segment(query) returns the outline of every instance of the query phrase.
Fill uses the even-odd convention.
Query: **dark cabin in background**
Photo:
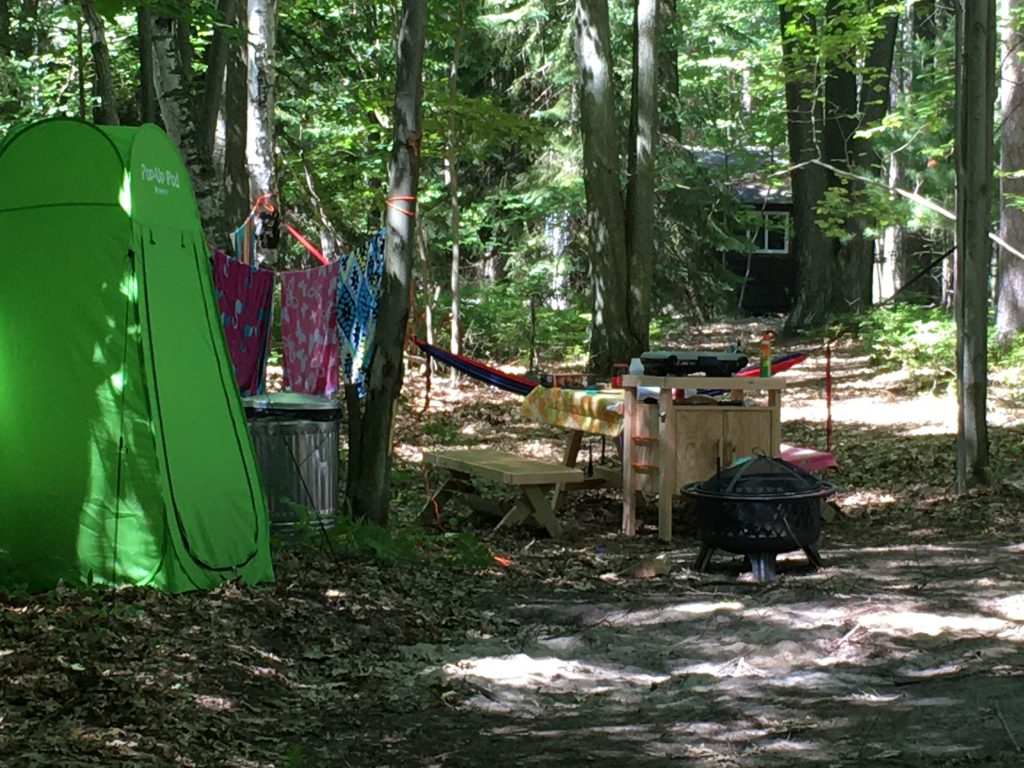
[[[763,171],[772,168],[780,158],[785,158],[785,150],[774,151],[763,148],[746,148],[728,152],[713,149],[690,147],[696,162],[721,183],[738,203],[749,212],[747,230],[734,233],[737,239],[751,244],[749,250],[728,250],[721,253],[722,264],[738,277],[734,305],[746,314],[759,315],[786,313],[791,309],[795,298],[795,261],[791,252],[791,224],[792,200],[787,173],[780,176],[768,175],[766,184]]]
[[[796,266],[791,251],[791,223],[792,201],[789,188],[773,188],[754,183],[730,185],[734,194],[752,212],[754,220],[745,237],[752,244],[749,252],[730,251],[722,254],[723,264],[742,280],[736,291],[736,306],[747,314],[754,315],[785,313],[791,309],[794,301]]]

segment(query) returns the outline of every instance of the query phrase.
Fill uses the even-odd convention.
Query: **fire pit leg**
[[[716,549],[705,544],[702,544],[693,567],[699,574],[705,572]]]
[[[823,562],[817,549],[811,545],[802,546],[802,548],[808,560],[815,570],[824,567]]]
[[[751,553],[747,555],[753,574],[755,581],[760,582],[764,582],[773,581],[776,577],[776,554],[773,552],[765,553]]]

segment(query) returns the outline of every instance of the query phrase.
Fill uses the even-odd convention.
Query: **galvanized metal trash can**
[[[243,398],[243,403],[267,502],[271,531],[278,534],[292,533],[306,525],[315,530],[333,527],[337,521],[340,403],[330,398],[296,393],[282,392]]]

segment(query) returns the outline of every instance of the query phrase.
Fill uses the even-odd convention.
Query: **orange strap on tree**
[[[410,217],[416,216],[415,206],[416,196],[412,195],[394,195],[385,199],[385,204],[389,207]],[[408,208],[398,204],[404,202],[411,203]]]

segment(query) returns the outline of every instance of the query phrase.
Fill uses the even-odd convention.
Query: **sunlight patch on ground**
[[[516,453],[525,457],[536,458],[536,459],[560,462],[562,458],[559,452],[558,448],[552,446],[551,441],[547,440],[534,439],[521,441],[517,444]]]
[[[859,703],[878,704],[887,704],[905,698],[902,693],[883,694],[876,691],[864,691],[838,698],[839,700]]]
[[[205,709],[213,711],[226,711],[233,710],[235,706],[233,701],[223,696],[197,694],[194,698],[197,705]]]
[[[737,601],[722,601],[718,602],[704,602],[686,603],[668,606],[661,608],[641,610],[621,610],[611,611],[598,618],[595,623],[613,626],[638,626],[662,624],[677,621],[680,616],[689,616],[706,615],[722,611],[739,611],[744,609],[744,604]]]
[[[283,677],[279,671],[270,667],[254,665],[248,665],[243,668],[251,675],[255,677],[274,678],[281,678]]]
[[[837,627],[850,616],[850,608],[846,606],[812,606],[806,607],[786,606],[780,606],[767,609],[762,607],[744,612],[743,619],[755,622],[761,622],[769,620],[789,626],[795,629],[817,629],[823,627]]]
[[[452,677],[477,678],[507,686],[533,689],[541,686],[556,690],[581,690],[593,693],[613,690],[622,685],[636,685],[647,686],[669,680],[668,675],[652,675],[638,670],[620,666],[604,666],[554,658],[534,658],[525,654],[517,654],[509,656],[468,659],[444,666],[444,672]]]
[[[1007,620],[1017,622],[1024,622],[1024,595],[1020,594],[1009,596],[991,600],[984,600],[980,602],[980,607],[984,610],[997,614]]]
[[[954,434],[957,428],[957,405],[955,399],[923,395],[914,400],[889,401],[890,395],[883,389],[874,395],[843,397],[841,392],[835,392],[832,408],[833,421],[838,424],[859,424],[900,429],[901,433],[909,435]],[[813,401],[805,405],[787,403],[784,393],[781,416],[784,423],[789,420],[823,421],[826,413],[821,401]]]
[[[936,636],[946,633],[973,635],[993,634],[1010,628],[1010,624],[1004,620],[995,618],[969,614],[965,615],[943,614],[921,611],[882,611],[860,617],[859,621],[862,626],[875,631],[895,636],[904,636],[908,634],[921,634]]]
[[[422,463],[423,455],[423,451],[422,447],[403,444],[395,446],[394,454],[399,460],[414,464],[418,464]]]
[[[864,507],[873,508],[882,507],[894,504],[899,500],[893,494],[871,489],[850,492],[843,495],[842,500],[844,509],[848,507]]]
[[[700,739],[726,743],[747,743],[778,732],[775,728],[755,727],[737,727],[736,722],[697,721],[673,728],[670,730],[674,735],[695,737]]]
[[[862,546],[857,548],[857,552],[868,554],[881,554],[888,555],[896,553],[904,553],[910,555],[922,556],[926,554],[943,553],[955,554],[957,553],[968,554],[969,550],[959,546],[953,545],[919,544],[894,544],[890,545],[873,547],[869,546]],[[930,558],[929,562],[936,562]],[[953,561],[942,561],[946,563]]]
[[[741,657],[723,663],[703,662],[682,666],[674,670],[674,675],[705,675],[715,678],[741,678],[754,677],[763,678],[769,676],[773,673],[750,664],[745,658]]]

